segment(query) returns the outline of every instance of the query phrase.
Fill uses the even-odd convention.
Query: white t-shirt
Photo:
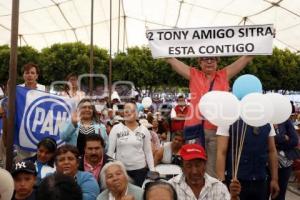
[[[46,87],[44,85],[38,84],[37,83],[37,88],[35,89],[42,91],[46,91]],[[24,87],[25,87],[25,83],[21,84],[18,85]]]
[[[222,126],[224,127],[218,127],[217,130],[216,135],[225,136],[229,136],[229,132],[230,126],[225,126],[227,127]],[[275,136],[276,135],[273,125],[270,124],[271,128],[269,135],[269,137]]]
[[[116,159],[122,162],[125,166],[127,170],[135,170],[143,168],[147,166],[152,171],[154,171],[154,164],[152,151],[151,146],[151,135],[147,128],[142,125],[139,126],[133,131],[126,126],[121,122],[113,127],[109,135],[109,146],[107,154],[112,157],[116,151]]]

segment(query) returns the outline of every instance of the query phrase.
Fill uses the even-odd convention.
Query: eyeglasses
[[[203,57],[199,58],[200,60],[201,61],[208,62],[209,61],[213,62],[217,61],[217,58],[215,57]]]
[[[133,109],[124,109],[124,113],[126,114],[130,114],[135,112],[137,110]]]

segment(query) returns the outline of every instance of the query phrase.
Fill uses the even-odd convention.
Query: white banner
[[[272,45],[274,32],[273,25],[269,24],[267,25],[250,25],[238,26],[216,27],[191,28],[187,29],[172,29],[150,30],[147,31],[147,38],[154,58],[167,57],[188,57],[211,56],[225,56],[248,55],[272,55]]]

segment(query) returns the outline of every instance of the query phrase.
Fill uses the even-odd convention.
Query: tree
[[[113,64],[113,81],[124,80],[133,82],[137,90],[140,91],[145,88],[151,95],[155,90],[161,86],[184,86],[188,83],[184,79],[171,70],[171,67],[162,59],[153,59],[150,49],[145,47],[140,48],[138,47],[127,48],[127,53],[120,53],[116,55]]]
[[[90,61],[89,57],[90,53],[89,50],[89,46],[79,42],[75,43],[55,44],[48,48],[42,49],[41,56],[41,62],[44,80],[44,83],[49,85],[54,81],[60,80],[60,81],[64,80],[67,75],[72,72],[80,75],[85,74],[89,74],[89,65]],[[106,50],[94,47],[94,73],[103,73],[107,72],[108,64],[108,54]],[[85,79],[83,84],[87,84],[87,79]]]
[[[112,77],[114,81],[131,81],[139,91],[145,89],[151,94],[157,90],[166,91],[174,89],[178,91],[179,89],[184,91],[188,86],[188,81],[183,78],[171,69],[171,67],[162,59],[153,59],[149,48],[145,47],[130,47],[127,51],[116,54],[112,62],[113,66]],[[62,80],[71,72],[75,72],[79,75],[89,73],[89,46],[79,42],[75,43],[56,44],[44,49],[40,52],[33,48],[28,46],[18,48],[17,84],[23,82],[22,73],[22,68],[25,63],[32,62],[38,64],[41,70],[38,82],[49,86],[53,81]],[[283,90],[283,92],[290,90],[295,91],[300,91],[300,56],[286,49],[284,50],[274,48],[272,56],[256,56],[254,60],[237,76],[232,79],[232,83],[238,76],[245,74],[251,74],[255,75],[261,80],[264,90]],[[107,50],[102,49],[94,46],[94,73],[108,76],[109,69],[108,64],[109,58]],[[6,44],[0,47],[0,84],[5,84],[8,78],[8,74],[10,49]],[[220,63],[218,64],[221,68],[235,61],[238,57],[222,57]],[[183,62],[191,66],[197,66],[197,60],[194,58],[180,58]],[[102,85],[104,81],[94,78],[94,87],[98,85]],[[82,82],[87,85],[87,78]]]
[[[27,63],[31,62],[39,65],[39,54],[37,50],[29,46],[18,47],[18,52],[17,71],[17,83],[22,83],[23,81],[23,76],[22,78],[23,72],[23,66]],[[2,45],[4,46],[0,46],[0,82],[1,84],[5,84],[8,79],[9,67],[10,52],[10,48],[6,45]]]
[[[9,45],[2,45],[4,46],[0,46],[0,84],[2,85],[6,84],[6,82],[8,78],[9,59],[10,57],[10,50],[8,46]]]

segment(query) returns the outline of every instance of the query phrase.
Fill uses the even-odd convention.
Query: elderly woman
[[[154,172],[154,164],[152,151],[151,146],[151,137],[150,133],[146,127],[137,122],[137,115],[138,117],[136,105],[133,103],[126,103],[124,106],[124,123],[120,123],[114,126],[111,131],[109,137],[109,142],[108,155],[113,157],[114,153],[116,154],[116,160],[120,161],[124,164],[129,175],[134,181],[134,185],[142,186],[149,169]]]
[[[90,99],[83,99],[79,102],[78,107],[78,111],[73,113],[71,122],[66,123],[60,136],[62,140],[64,140],[66,143],[71,144],[77,147],[79,151],[80,155],[83,155],[84,149],[85,140],[85,136],[88,134],[99,134],[104,140],[107,148],[108,139],[105,126],[99,122],[96,113],[95,107]]]
[[[77,148],[71,145],[66,144],[58,148],[56,152],[55,163],[57,172],[62,173],[74,178],[75,180],[82,190],[83,200],[95,200],[100,191],[99,188],[98,184],[96,180],[91,173],[78,170],[79,162],[79,153]]]
[[[176,200],[178,199],[177,194],[175,190],[171,184],[167,182],[163,181],[156,181],[154,182],[150,182],[146,185],[144,194],[143,195],[143,200]]]
[[[97,200],[110,200],[108,199],[121,200],[125,199],[132,200],[142,200],[143,196],[143,191],[141,188],[129,183],[129,178],[126,172],[125,166],[119,161],[114,161],[109,163],[104,166],[101,172],[101,183],[104,188],[106,188],[97,198]]]

